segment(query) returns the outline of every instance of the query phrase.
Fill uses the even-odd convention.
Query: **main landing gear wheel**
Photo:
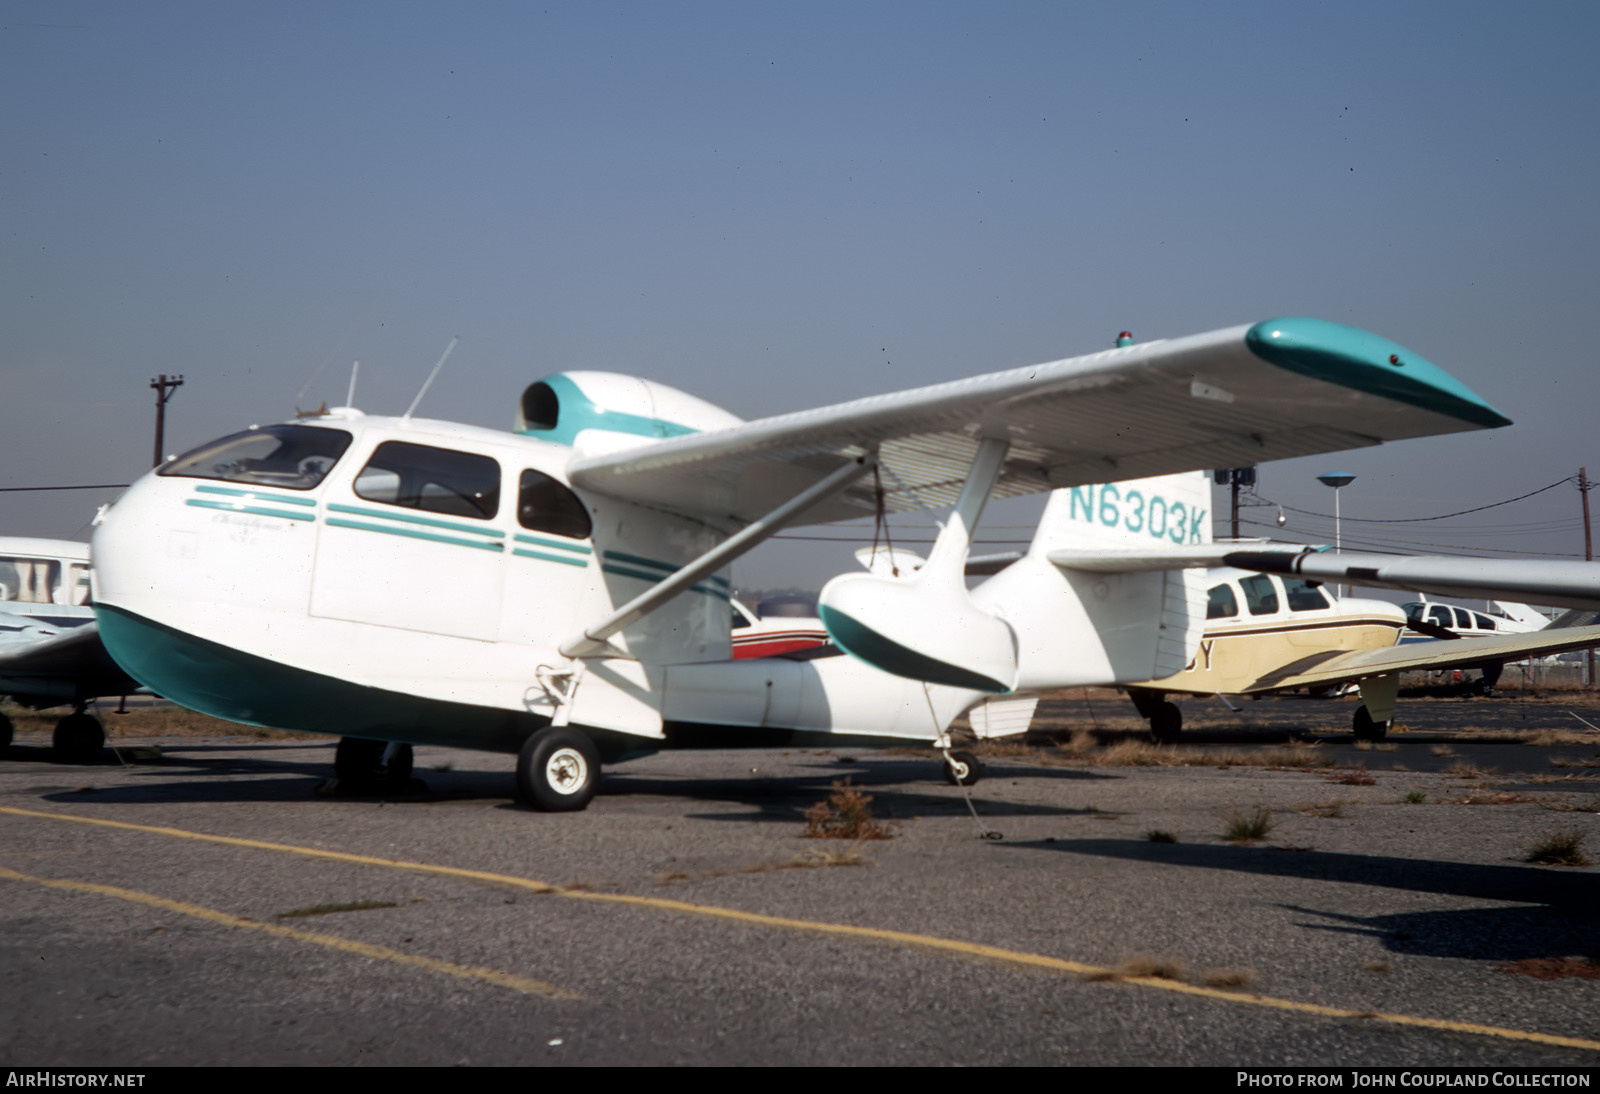
[[[1172,702],[1161,702],[1149,716],[1151,737],[1153,741],[1159,744],[1175,744],[1179,738],[1182,727],[1182,716],[1180,708]]]
[[[970,786],[976,784],[982,776],[982,767],[978,759],[973,753],[966,751],[952,751],[947,754],[944,760],[944,776],[947,782],[956,786]]]
[[[600,762],[597,748],[586,735],[569,727],[551,727],[537,731],[527,739],[520,752],[516,774],[519,798],[537,810],[551,812],[582,811],[597,793],[600,774]]]
[[[57,722],[53,732],[53,746],[57,760],[63,762],[77,764],[85,764],[93,762],[98,758],[105,743],[105,735],[101,725],[94,717],[80,711],[65,716]]]
[[[1353,719],[1353,733],[1357,740],[1375,741],[1384,739],[1390,724],[1386,721],[1381,722],[1374,719],[1364,704],[1357,707]]]
[[[340,739],[336,749],[334,765],[335,776],[340,786],[349,789],[377,789],[385,787],[403,787],[410,781],[414,763],[414,753],[411,744],[386,742],[379,740],[345,737]]]

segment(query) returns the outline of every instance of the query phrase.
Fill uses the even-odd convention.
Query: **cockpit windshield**
[[[310,490],[319,484],[351,443],[352,435],[340,430],[289,424],[262,427],[226,437],[187,452],[158,469],[161,476],[190,477],[295,490]]]

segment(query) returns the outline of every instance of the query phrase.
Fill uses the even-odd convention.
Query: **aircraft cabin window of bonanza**
[[[0,600],[42,604],[57,603],[82,603],[83,598],[76,593],[77,578],[64,587],[61,578],[61,565],[59,561],[16,557],[0,557]],[[83,567],[73,566],[72,571],[82,571]]]
[[[1263,575],[1257,575],[1242,579],[1240,583],[1244,593],[1250,614],[1259,615],[1276,613],[1280,608],[1276,589],[1271,579]]]
[[[1237,601],[1229,584],[1221,584],[1210,589],[1208,596],[1207,618],[1230,618],[1238,615]]]
[[[556,480],[535,470],[526,470],[521,473],[519,487],[518,520],[522,528],[575,539],[588,539],[592,531],[591,518],[581,502],[573,492]]]
[[[491,457],[391,440],[380,445],[355,480],[354,493],[365,500],[435,513],[479,519],[492,519],[499,511],[500,467]]]
[[[288,424],[270,426],[238,433],[200,447],[174,459],[157,470],[160,476],[198,478],[307,491],[317,486],[336,463],[352,440],[351,434],[338,430]]]
[[[1326,596],[1317,585],[1303,579],[1285,578],[1284,583],[1289,609],[1293,611],[1314,611],[1326,609],[1330,606]]]

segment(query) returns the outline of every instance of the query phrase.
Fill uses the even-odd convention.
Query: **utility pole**
[[[1239,517],[1239,499],[1241,486],[1254,486],[1256,482],[1256,469],[1252,467],[1214,470],[1214,482],[1218,485],[1231,485],[1231,538],[1236,540],[1240,538]]]
[[[157,392],[156,405],[156,423],[153,467],[159,467],[163,461],[165,405],[177,388],[185,382],[181,374],[170,378],[162,373],[158,378],[152,380],[149,386]]]
[[[1579,488],[1582,501],[1584,531],[1585,535],[1585,561],[1593,561],[1592,536],[1588,499],[1587,495],[1590,488],[1586,475],[1586,468],[1580,468],[1579,477]],[[1595,682],[1595,651],[1591,648],[1587,652],[1587,670],[1586,683],[1592,687]]]

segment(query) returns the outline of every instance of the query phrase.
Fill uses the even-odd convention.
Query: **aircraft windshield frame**
[[[163,465],[157,472],[159,476],[196,478],[301,491],[312,490],[327,477],[354,439],[347,431],[294,424],[281,424],[239,432],[195,448]]]

